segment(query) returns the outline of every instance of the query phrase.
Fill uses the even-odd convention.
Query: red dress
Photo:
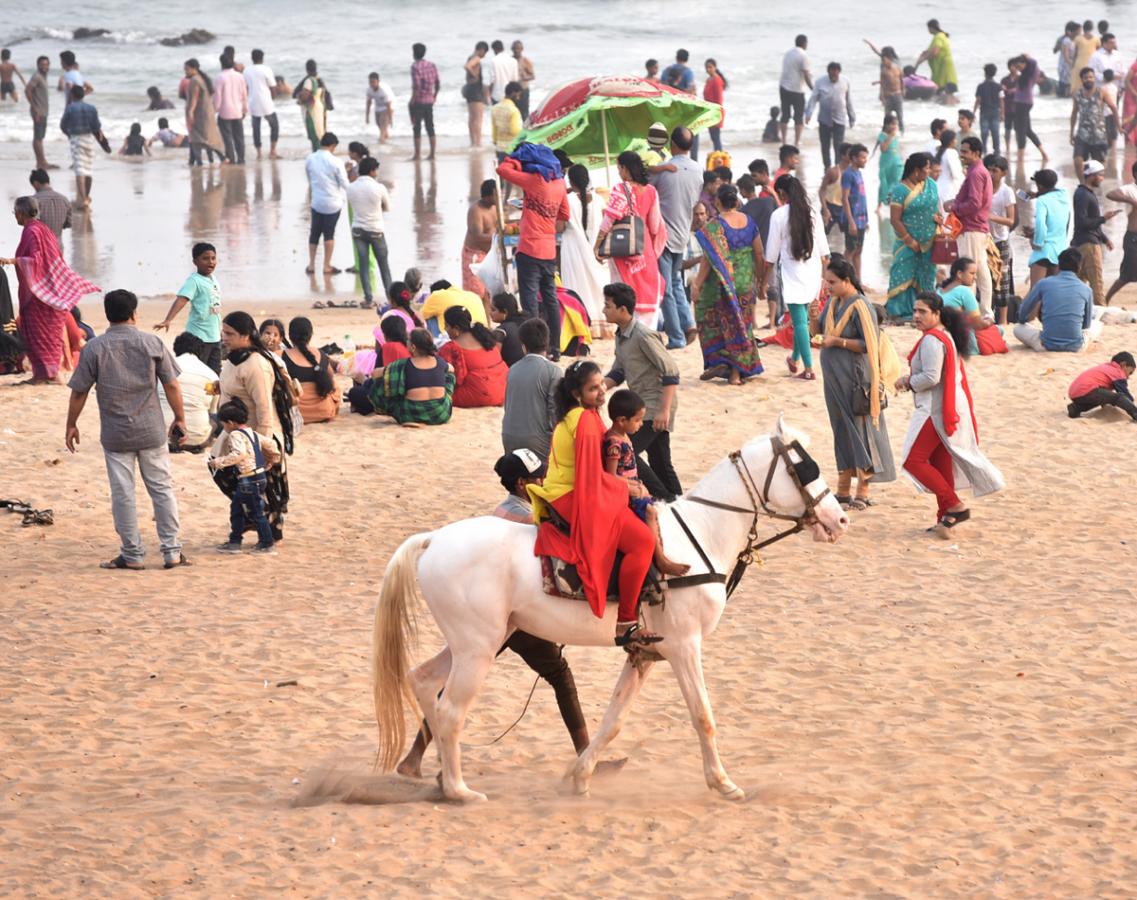
[[[501,357],[500,348],[496,346],[488,350],[480,348],[468,349],[460,347],[456,341],[450,341],[438,351],[438,356],[451,364],[455,373],[455,389],[453,395],[453,406],[463,408],[500,406],[504,404],[508,368]]]

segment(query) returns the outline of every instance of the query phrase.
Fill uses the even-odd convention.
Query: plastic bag
[[[492,240],[490,249],[480,262],[470,264],[469,268],[473,275],[479,279],[491,296],[506,290],[504,273],[501,262],[501,253],[499,247],[499,236],[495,234]]]

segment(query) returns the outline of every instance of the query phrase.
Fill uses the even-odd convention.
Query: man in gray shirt
[[[549,329],[543,319],[533,318],[524,322],[518,329],[518,336],[526,352],[525,356],[510,367],[508,372],[502,424],[502,443],[506,454],[523,448],[532,451],[544,462],[548,459],[552,433],[557,420],[554,389],[563,376],[561,368],[547,358],[549,342]]]
[[[841,64],[831,61],[827,67],[827,77],[819,80],[814,86],[805,113],[805,122],[809,122],[815,107],[819,107],[818,112],[819,135],[824,166],[826,170],[830,168],[832,159],[837,159],[839,145],[844,142],[845,128],[855,126],[855,114],[851,97],[851,84],[841,73]]]
[[[53,231],[62,252],[62,230],[72,226],[72,204],[68,198],[51,188],[49,175],[42,169],[36,169],[31,172],[29,181],[35,191],[35,196],[39,209],[39,219]]]
[[[184,438],[185,426],[182,397],[177,378],[180,369],[159,337],[136,329],[137,297],[126,289],[107,292],[103,304],[110,328],[86,344],[69,385],[72,391],[68,410],[65,441],[69,451],[75,453],[80,440],[77,422],[92,387],[99,386],[96,393],[101,423],[100,441],[103,447],[110,486],[114,523],[121,542],[120,555],[99,565],[107,569],[142,569],[145,552],[137,524],[134,471],[136,461],[151,500],[166,569],[187,565],[179,538],[178,508],[171,475],[166,430],[155,387],[160,382],[174,416],[169,439]]]
[[[665,349],[658,333],[648,328],[635,318],[636,296],[634,290],[625,283],[613,283],[604,287],[604,310],[607,320],[618,326],[613,366],[605,377],[605,385],[608,390],[624,383],[639,396],[645,405],[645,416],[642,427],[630,438],[637,457],[646,452],[648,462],[638,461],[639,476],[653,497],[671,502],[683,492],[671,460],[670,433],[674,428],[677,405],[677,388],[680,379],[678,366]]]
[[[664,287],[662,306],[663,325],[668,338],[668,349],[682,349],[694,336],[695,324],[684,287],[683,264],[690,236],[693,210],[702,190],[703,183],[701,167],[690,156],[693,138],[689,129],[679,125],[671,134],[671,156],[666,165],[656,168],[652,183],[658,194],[661,213],[667,232],[666,246],[658,259]]]

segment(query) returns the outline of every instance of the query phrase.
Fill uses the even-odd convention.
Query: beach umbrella
[[[629,75],[608,75],[575,80],[555,88],[531,115],[526,128],[518,137],[518,142],[531,142],[562,150],[574,160],[590,168],[609,167],[611,156],[637,146],[644,146],[648,128],[658,121],[670,130],[682,124],[696,133],[721,122],[723,114],[721,106],[667,86]]]

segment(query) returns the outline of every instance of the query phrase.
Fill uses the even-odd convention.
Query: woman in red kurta
[[[24,228],[14,259],[0,259],[0,265],[15,265],[18,278],[19,328],[33,372],[31,383],[48,383],[57,379],[65,350],[65,339],[71,310],[85,294],[97,292],[99,288],[83,279],[64,263],[55,235],[38,217],[38,206],[32,197],[21,197],[16,200],[14,213],[17,223]]]
[[[551,556],[575,565],[594,615],[604,617],[608,585],[617,550],[624,554],[619,576],[619,604],[617,618],[616,645],[655,643],[662,638],[637,626],[637,602],[654,553],[655,539],[651,530],[628,506],[628,483],[604,470],[601,448],[605,427],[598,411],[604,403],[604,382],[599,367],[591,361],[578,361],[569,366],[555,390],[560,420],[553,434],[548,469],[543,483],[526,486],[533,503],[534,517],[539,526],[535,555]],[[550,519],[549,506],[569,526],[567,534]]]
[[[717,62],[713,59],[706,59],[705,66],[707,77],[704,87],[703,99],[723,106],[724,99],[724,92],[727,86],[727,81],[717,67]],[[710,126],[708,130],[711,138],[714,150],[722,151],[721,128],[725,121],[725,112],[717,125]]]
[[[481,323],[473,323],[469,312],[465,307],[453,306],[444,311],[444,321],[450,341],[439,350],[438,355],[452,365],[455,375],[454,406],[464,408],[499,406],[504,404],[508,368],[502,358],[499,345],[493,333]]]

